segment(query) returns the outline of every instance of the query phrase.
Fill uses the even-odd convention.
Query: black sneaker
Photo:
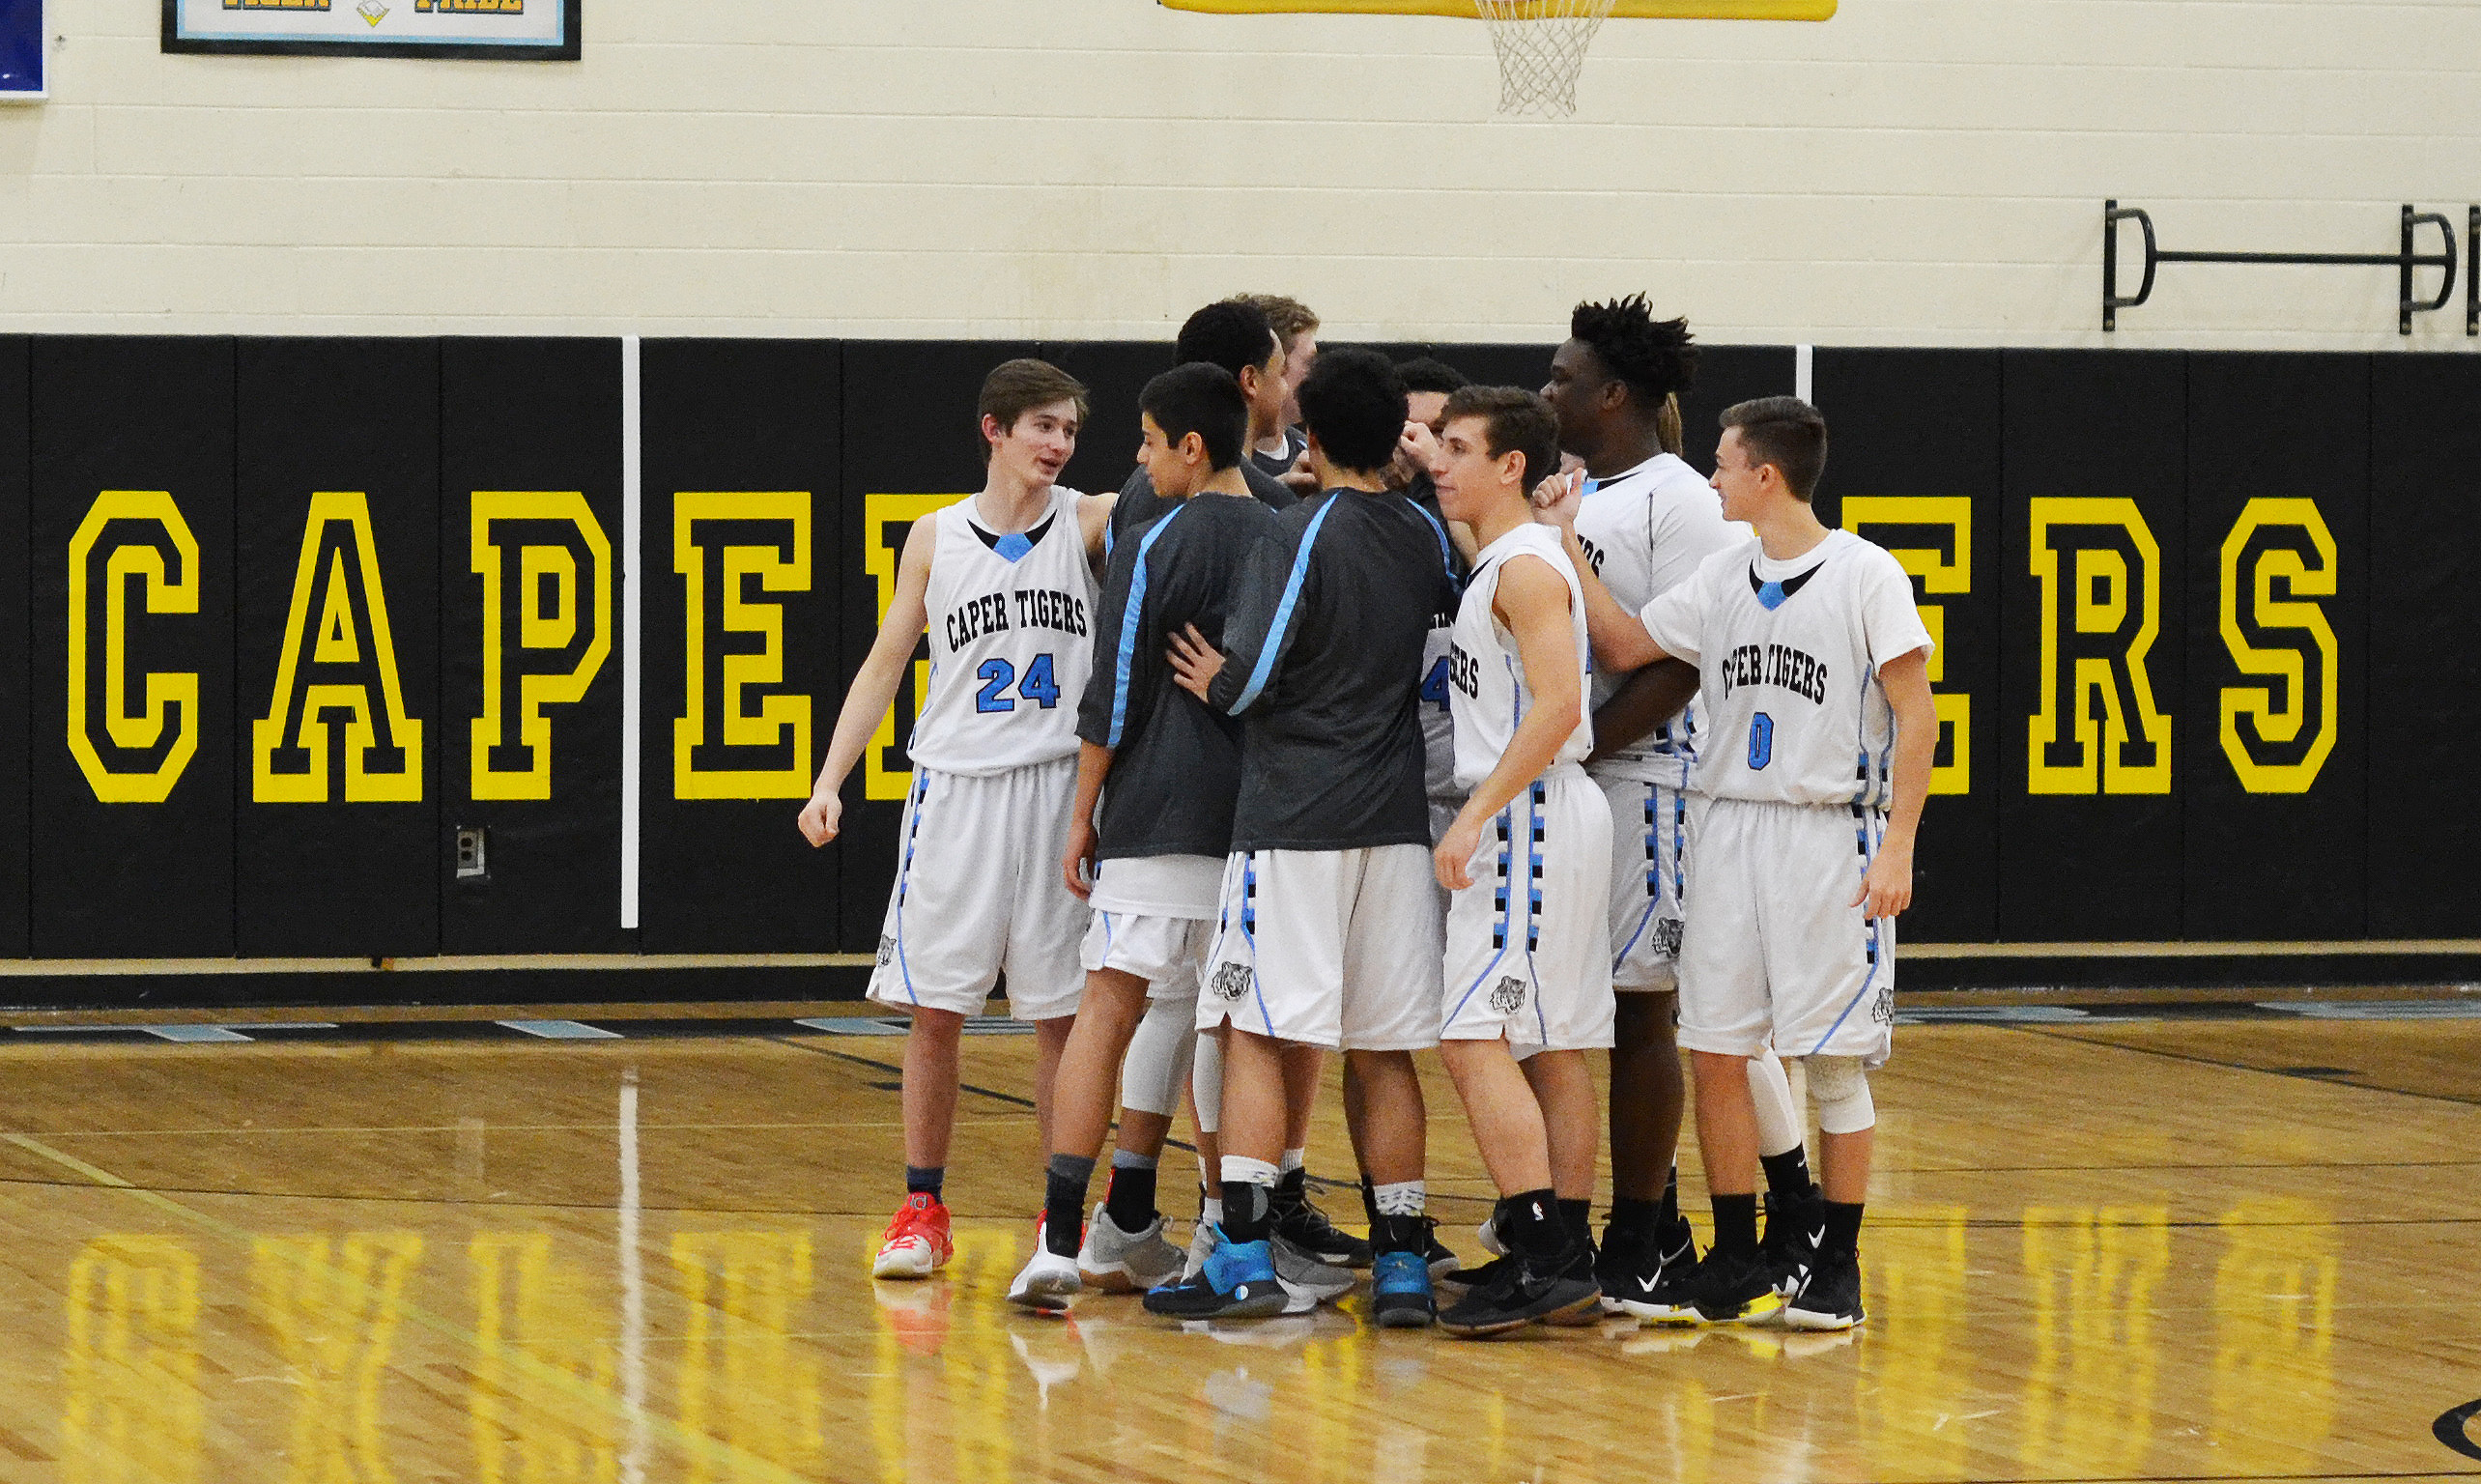
[[[1461,1268],[1461,1260],[1438,1239],[1436,1234],[1437,1222],[1431,1219],[1422,1253],[1434,1283],[1451,1278]]]
[[[1513,1267],[1514,1259],[1509,1257],[1497,1257],[1471,1269],[1457,1267],[1445,1274],[1440,1281],[1468,1290],[1482,1288],[1499,1280]]]
[[[1306,1170],[1296,1170],[1282,1174],[1272,1191],[1270,1208],[1274,1234],[1287,1240],[1297,1248],[1327,1264],[1354,1269],[1367,1269],[1373,1261],[1372,1243],[1336,1228],[1326,1215],[1306,1197]]]
[[[1546,1317],[1543,1323],[1562,1327],[1587,1327],[1599,1322],[1606,1310],[1597,1275],[1600,1265],[1599,1249],[1589,1237],[1576,1241],[1569,1262],[1562,1270],[1564,1275],[1593,1286],[1595,1298],[1592,1303]]]
[[[1820,1252],[1807,1269],[1798,1293],[1783,1304],[1781,1317],[1787,1327],[1805,1330],[1842,1330],[1854,1327],[1866,1320],[1857,1252]]]
[[[1707,1323],[1748,1322],[1773,1315],[1782,1305],[1782,1298],[1774,1289],[1772,1270],[1763,1251],[1754,1248],[1744,1251],[1710,1251],[1697,1266],[1695,1277],[1688,1284],[1689,1306],[1698,1320]]]
[[[1573,1322],[1581,1314],[1589,1322],[1599,1309],[1600,1292],[1590,1275],[1590,1261],[1583,1247],[1574,1245],[1557,1257],[1547,1260],[1513,1254],[1489,1283],[1471,1289],[1465,1298],[1439,1315],[1439,1327],[1457,1337],[1479,1338],[1509,1332],[1533,1322]]]
[[[1696,1323],[1697,1318],[1690,1303],[1689,1284],[1698,1265],[1694,1236],[1684,1221],[1670,1232],[1658,1235],[1606,1232],[1602,1261],[1597,1273],[1607,1310],[1663,1323]]]
[[[1779,1199],[1772,1191],[1764,1195],[1765,1226],[1759,1245],[1767,1260],[1769,1275],[1778,1296],[1787,1300],[1797,1292],[1819,1251],[1825,1235],[1823,1190],[1813,1183],[1803,1195]]]

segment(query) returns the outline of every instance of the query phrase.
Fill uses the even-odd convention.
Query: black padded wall
[[[832,735],[843,689],[847,629],[840,622],[842,545],[839,423],[841,348],[836,342],[653,340],[643,346],[644,671],[641,945],[649,952],[833,951],[840,918],[835,853],[811,847],[794,825]]]
[[[1828,420],[1830,454],[1815,504],[1821,519],[1891,549],[1905,565],[1937,646],[1931,662],[1932,689],[1941,709],[1941,746],[1916,850],[1916,899],[1900,928],[1911,941],[1988,941],[1998,937],[1998,865],[2001,592],[2009,578],[2001,557],[2001,357],[1992,351],[1820,349],[1813,364],[1813,399]]]
[[[620,926],[622,648],[621,345],[611,339],[447,339],[441,344],[441,671],[442,808],[438,841],[442,949],[450,953],[619,951],[633,942]],[[483,875],[458,875],[458,831],[486,830]],[[549,678],[528,701],[522,678],[529,670]]]
[[[240,688],[233,719],[238,815],[236,942],[244,956],[415,956],[439,952],[439,344],[428,339],[243,339],[238,347],[236,660]]]
[[[31,838],[34,953],[43,956],[200,956],[234,953],[234,343],[230,338],[66,337],[36,341],[33,358],[32,540],[34,676]]]
[[[2185,357],[2175,352],[2005,352],[2004,364],[2003,668],[2001,676],[2000,936],[2016,941],[2174,940],[2182,931],[2182,818],[2174,780],[2202,761],[2182,749],[2174,721],[2183,702],[2185,621]]]
[[[29,906],[30,829],[29,747],[31,740],[30,614],[28,543],[31,509],[30,484],[31,343],[25,336],[0,336],[0,530],[16,549],[17,556],[0,560],[0,956],[23,956],[31,951]]]

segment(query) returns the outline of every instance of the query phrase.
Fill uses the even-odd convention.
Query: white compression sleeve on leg
[[[1170,1117],[1178,1107],[1180,1091],[1189,1074],[1195,1041],[1195,998],[1162,999],[1150,1000],[1146,1013],[1131,1038],[1124,1063],[1121,1083],[1121,1104],[1130,1110]]]
[[[1195,1033],[1196,1043],[1191,1075],[1199,1132],[1212,1134],[1219,1133],[1219,1111],[1222,1087],[1221,1044],[1207,1034]]]
[[[1821,1130],[1833,1134],[1852,1134],[1871,1128],[1875,1122],[1874,1105],[1860,1057],[1813,1055],[1805,1059],[1811,1090],[1818,1109]]]
[[[1783,1155],[1802,1145],[1806,1122],[1792,1095],[1783,1063],[1772,1050],[1749,1060],[1749,1079],[1758,1130],[1760,1153],[1766,1156]]]

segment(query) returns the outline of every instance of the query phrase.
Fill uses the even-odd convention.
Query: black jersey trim
[[[986,529],[968,516],[968,526],[986,547],[1013,561],[1019,559],[1041,543],[1058,518],[1055,510],[1036,527],[1024,532],[996,533]],[[1022,540],[1022,547],[1012,556],[1001,551],[1001,543],[1012,539]]]

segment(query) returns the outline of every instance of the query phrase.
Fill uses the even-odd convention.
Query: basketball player
[[[1175,344],[1175,366],[1206,361],[1230,373],[1241,388],[1249,410],[1249,440],[1284,438],[1284,414],[1291,388],[1286,377],[1286,357],[1264,312],[1246,300],[1231,300],[1209,304],[1194,312],[1183,325]],[[1114,543],[1182,502],[1158,495],[1142,461],[1124,485],[1110,522]],[[1272,509],[1283,509],[1299,498],[1276,478],[1245,459],[1240,470],[1249,491]]]
[[[982,492],[913,524],[899,559],[895,595],[871,648],[847,691],[829,749],[798,825],[813,845],[824,845],[841,831],[841,787],[894,700],[918,641],[928,631],[933,667],[908,749],[916,770],[899,831],[898,867],[868,996],[910,1014],[902,1084],[907,1193],[872,1264],[877,1278],[927,1278],[954,1252],[942,1183],[955,1107],[960,1030],[1004,973],[1012,1013],[1037,1028],[1036,1109],[1047,1147],[1053,1077],[1082,988],[1075,962],[1088,909],[1063,886],[1057,871],[1075,786],[1074,703],[1089,679],[1095,575],[1113,498],[1086,496],[1057,484],[1089,406],[1084,385],[1041,360],[1014,359],[990,372],[979,400],[988,476]]]
[[[1441,1052],[1499,1196],[1491,1226],[1507,1254],[1493,1275],[1438,1317],[1451,1335],[1483,1336],[1600,1309],[1583,1208],[1591,1200],[1597,1111],[1583,1052],[1611,1046],[1613,1012],[1606,918],[1612,821],[1600,791],[1580,766],[1590,749],[1584,603],[1580,582],[1556,532],[1533,521],[1529,491],[1558,464],[1558,422],[1542,397],[1513,388],[1467,388],[1450,396],[1432,471],[1443,512],[1468,526],[1481,545],[1454,624],[1450,670],[1458,783],[1471,791],[1434,852],[1437,880],[1454,894],[1447,916]],[[1538,1049],[1520,1069],[1510,1042],[1529,1042]]]
[[[1810,405],[1777,396],[1726,409],[1714,479],[1725,518],[1748,522],[1756,534],[1711,556],[1691,576],[1632,615],[1595,580],[1584,585],[1595,657],[1611,668],[1634,669],[1672,655],[1701,667],[1699,699],[1708,723],[1695,776],[1709,804],[1694,820],[1695,894],[1680,951],[1680,1043],[1692,1050],[1698,1132],[1715,1211],[1715,1244],[1696,1275],[1694,1307],[1707,1319],[1739,1317],[1769,1295],[1775,1282],[1756,1241],[1754,1179],[1760,1143],[1749,1065],[1771,1046],[1803,1059],[1822,1131],[1823,1228],[1781,1308],[1784,1323],[1799,1328],[1845,1329],[1864,1320],[1857,1251],[1876,1121],[1866,1073],[1889,1055],[1893,1015],[1894,919],[1911,900],[1913,849],[1938,736],[1925,668],[1930,645],[1900,565],[1880,547],[1820,524],[1809,502],[1826,460],[1826,423]],[[1573,501],[1562,501],[1553,515],[1573,522]]]
[[[1373,1310],[1427,1324],[1431,1308],[1422,1173],[1425,1113],[1411,1052],[1437,1043],[1436,927],[1416,702],[1423,638],[1449,586],[1445,533],[1420,508],[1385,488],[1385,473],[1407,426],[1404,383],[1381,356],[1347,350],[1321,358],[1298,392],[1311,458],[1325,492],[1279,515],[1279,537],[1260,548],[1235,596],[1220,649],[1190,634],[1175,637],[1172,660],[1184,688],[1246,725],[1240,798],[1200,1024],[1225,1029],[1222,1109],[1223,1241],[1193,1278],[1147,1295],[1149,1311],[1186,1318],[1261,1316],[1282,1307],[1269,1245],[1286,1114],[1282,1046],[1340,1047],[1360,1064],[1362,1167],[1375,1184]]]
[[[1613,986],[1620,993],[1611,1067],[1611,1204],[1597,1271],[1608,1307],[1657,1320],[1691,1318],[1686,1292],[1697,1261],[1693,1236],[1677,1206],[1676,1146],[1686,1091],[1674,1038],[1676,963],[1688,882],[1684,853],[1701,716],[1692,699],[1699,678],[1692,667],[1668,659],[1632,675],[1595,671],[1596,748],[1586,766],[1605,792],[1614,826],[1610,902]],[[1543,394],[1558,413],[1562,448],[1582,458],[1588,482],[1575,523],[1597,577],[1631,613],[1687,578],[1707,556],[1746,534],[1725,524],[1709,482],[1683,460],[1676,397],[1693,384],[1697,354],[1685,319],[1656,320],[1643,295],[1575,306],[1568,339],[1555,353]],[[1770,1186],[1768,1235],[1777,1248],[1794,1232],[1814,1230],[1816,1203],[1785,1078],[1771,1054],[1754,1070]]]
[[[1163,1222],[1149,1199],[1141,1211],[1120,1179],[1087,1224],[1087,1188],[1112,1116],[1122,1060],[1152,997],[1187,1014],[1193,1040],[1199,972],[1212,933],[1239,784],[1241,726],[1179,688],[1165,660],[1171,635],[1192,624],[1212,642],[1221,635],[1232,579],[1276,522],[1240,471],[1250,410],[1240,385],[1218,366],[1195,361],[1153,379],[1141,393],[1142,457],[1155,494],[1177,503],[1113,553],[1096,629],[1094,667],[1078,717],[1079,767],[1063,865],[1067,887],[1094,908],[1083,945],[1086,986],[1057,1076],[1041,1243],[1009,1291],[1010,1300],[1038,1309],[1060,1309],[1083,1285],[1081,1270],[1108,1291],[1146,1290],[1179,1275],[1181,1255],[1161,1238]]]
[[[1287,393],[1276,434],[1253,433],[1250,460],[1262,471],[1284,481],[1303,494],[1315,493],[1315,481],[1304,477],[1299,466],[1306,449],[1298,391],[1320,355],[1316,334],[1322,325],[1318,316],[1300,301],[1282,295],[1245,294],[1235,298],[1259,309],[1269,321],[1285,353],[1284,376]]]

